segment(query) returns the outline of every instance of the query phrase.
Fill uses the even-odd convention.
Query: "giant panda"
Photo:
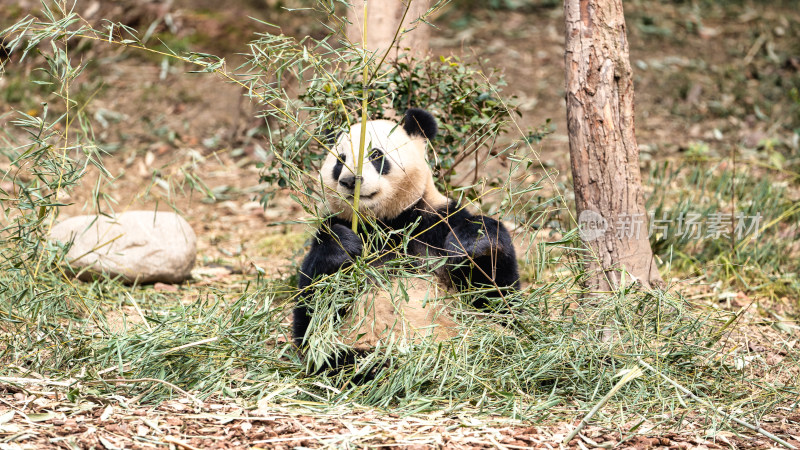
[[[364,257],[365,242],[378,234],[385,237],[376,252],[378,256],[370,259],[372,265],[385,265],[398,256],[422,257],[418,260],[445,259],[432,274],[395,280],[390,290],[376,288],[339,313],[346,343],[359,351],[333,355],[321,370],[352,364],[356,356],[388,339],[403,339],[412,344],[426,338],[441,340],[454,336],[456,327],[449,313],[451,303],[429,301],[449,292],[477,291],[473,303],[476,308],[486,308],[490,299],[519,288],[519,276],[515,252],[510,234],[502,223],[490,217],[472,214],[462,205],[437,190],[426,156],[429,142],[436,136],[438,128],[434,117],[425,110],[412,108],[405,113],[401,123],[388,120],[374,120],[355,125],[335,138],[319,173],[324,192],[324,206],[331,214],[320,226],[302,263],[298,276],[301,299],[293,311],[293,341],[303,351],[314,311],[308,299],[314,296],[316,282],[349,266],[355,258]],[[362,126],[367,128],[358,212],[367,219],[360,221],[357,234],[351,230],[352,206],[356,181],[355,169]],[[398,231],[412,239],[403,246]]]

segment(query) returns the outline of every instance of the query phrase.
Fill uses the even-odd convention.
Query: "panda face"
[[[388,120],[378,120],[366,122],[366,136],[359,203],[359,210],[378,219],[392,219],[422,198],[426,190],[432,183],[432,175],[425,158],[426,140],[420,136],[409,136],[402,126]],[[358,152],[362,124],[356,124],[349,131],[340,134],[324,162],[321,171],[321,177],[325,188],[326,200],[329,206],[343,218],[351,216],[356,177]]]

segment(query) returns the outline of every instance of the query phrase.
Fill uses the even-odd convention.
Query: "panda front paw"
[[[468,258],[475,259],[503,252],[505,247],[508,234],[502,226],[494,219],[482,216],[478,216],[455,228],[447,235],[445,242],[445,250],[452,262],[462,262]]]
[[[331,274],[350,264],[354,258],[361,255],[363,247],[360,237],[347,227],[341,224],[332,224],[318,230],[316,237],[309,252],[304,259],[299,273],[298,286],[302,289],[310,285],[313,279],[321,275]]]
[[[506,288],[519,288],[519,276],[515,252],[510,234],[499,221],[485,216],[477,216],[462,222],[450,232],[445,241],[445,251],[448,258],[449,267],[449,274],[456,287],[461,290],[470,286],[481,287],[495,287],[499,292]],[[481,307],[481,301],[477,301],[476,306]],[[485,294],[491,297],[495,294]]]
[[[351,259],[361,255],[363,250],[363,244],[360,237],[349,228],[341,224],[335,224],[330,228],[335,241],[335,245],[338,245]]]
[[[445,243],[445,250],[450,260],[454,263],[459,263],[469,258],[474,259],[491,254],[496,251],[497,243],[485,235],[474,236],[466,235],[459,235],[452,232],[447,237]]]

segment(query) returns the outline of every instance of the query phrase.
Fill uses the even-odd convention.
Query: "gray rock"
[[[67,255],[68,260],[81,279],[89,279],[94,275],[101,273],[113,277],[120,275],[126,282],[149,283],[157,282],[178,283],[188,278],[195,261],[196,253],[196,236],[190,225],[180,216],[172,212],[128,211],[111,218],[104,216],[78,216],[67,219],[55,225],[51,231],[50,238],[61,243],[74,242]]]

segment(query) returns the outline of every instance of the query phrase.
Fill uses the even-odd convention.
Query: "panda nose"
[[[342,176],[338,181],[339,184],[344,187],[350,190],[354,190],[355,186],[356,179],[355,176]]]

